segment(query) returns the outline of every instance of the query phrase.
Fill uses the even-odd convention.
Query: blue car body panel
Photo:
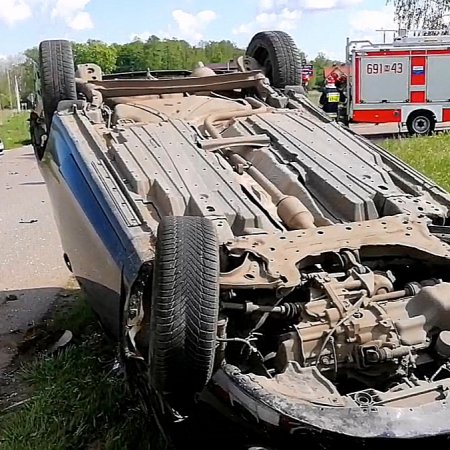
[[[120,332],[121,316],[121,301],[126,293],[121,291],[131,286],[143,262],[139,253],[134,244],[135,233],[144,234],[137,219],[134,227],[124,222],[123,216],[105,188],[103,181],[96,170],[96,165],[102,164],[101,159],[97,161],[89,161],[80,147],[82,143],[72,136],[65,120],[68,116],[55,115],[52,125],[48,144],[40,168],[47,184],[65,253],[80,284],[86,291],[94,309],[105,323],[106,327],[115,335]]]

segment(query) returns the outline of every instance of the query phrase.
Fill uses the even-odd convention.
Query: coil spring
[[[281,306],[281,309],[282,307],[281,313],[285,318],[289,319],[293,319],[300,315],[302,308],[302,304],[298,303],[286,303]]]

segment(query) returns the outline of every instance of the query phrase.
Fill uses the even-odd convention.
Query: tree
[[[438,30],[446,29],[448,26],[446,23],[445,18],[450,11],[450,0],[386,0],[395,6],[396,17],[399,23],[402,28],[411,29],[416,28]]]
[[[116,72],[125,72],[141,70],[147,70],[147,65],[144,44],[141,40],[136,40],[136,41],[122,45],[118,49],[116,63]]]
[[[325,84],[325,79],[324,68],[342,64],[342,63],[338,61],[331,60],[323,53],[319,53],[313,61],[312,63],[314,67],[315,79],[315,83],[316,87],[323,87]]]
[[[10,56],[8,58],[0,60],[0,101],[1,107],[15,108],[16,104],[15,93],[15,83],[17,79],[19,94],[22,101],[26,100],[27,96],[34,91],[34,76],[36,63],[29,57],[26,55],[31,55],[31,49],[29,54],[28,50],[26,54]]]
[[[39,51],[37,47],[32,47],[34,48],[27,49],[24,53],[25,57],[32,61],[33,61],[36,63],[38,63],[39,59]]]
[[[231,41],[209,42],[203,42],[196,46],[191,46],[188,42],[178,39],[164,39],[162,40],[155,36],[152,36],[145,42],[139,39],[127,44],[118,47],[117,53],[116,70],[120,72],[134,71],[138,70],[191,69],[197,62],[201,61],[206,64],[216,62],[221,63],[225,63],[244,53],[244,50],[238,48]]]
[[[116,47],[97,40],[88,40],[87,43],[74,43],[73,47],[75,62],[77,64],[90,63],[94,63],[101,67],[104,73],[111,73],[116,69],[117,57],[118,57]]]

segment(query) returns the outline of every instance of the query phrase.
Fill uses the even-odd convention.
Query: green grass
[[[8,118],[10,116],[13,114],[13,111],[8,109],[0,109],[0,125],[4,123]]]
[[[0,139],[2,139],[7,150],[13,149],[30,143],[30,138],[27,120],[29,116],[29,114],[25,112],[21,113],[14,113],[7,118],[0,127]]]
[[[445,133],[441,133],[434,136],[417,138],[387,140],[381,145],[386,149],[420,172],[430,178],[444,189],[450,192],[450,134]]]
[[[322,93],[318,90],[312,90],[308,92],[308,97],[312,103],[316,105],[317,106],[319,106],[319,101],[321,94]]]
[[[105,339],[95,323],[91,311],[81,298],[67,318],[56,316],[53,327],[67,326],[75,335],[73,343],[53,356],[41,357],[23,368],[21,375],[23,381],[31,390],[31,399],[21,407],[0,415],[0,449],[5,450],[67,450],[74,449],[116,450],[148,448],[148,420],[135,399],[129,392],[124,377],[112,373],[116,351]]]

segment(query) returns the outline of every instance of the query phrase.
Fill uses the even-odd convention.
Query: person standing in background
[[[324,89],[320,98],[319,102],[322,107],[323,111],[332,117],[337,118],[338,114],[339,104],[345,102],[346,100],[345,94],[336,87],[336,82],[334,77],[330,75],[326,80],[326,85]]]

